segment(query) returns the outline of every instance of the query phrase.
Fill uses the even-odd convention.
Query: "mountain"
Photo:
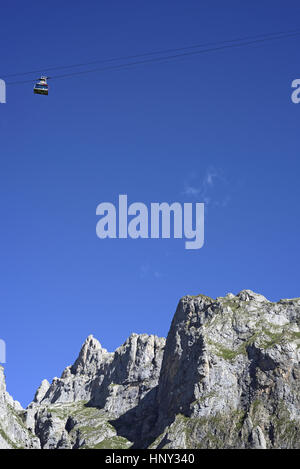
[[[254,448],[258,449],[277,448],[300,448],[300,298],[281,300],[276,304],[249,290],[245,290],[236,295],[231,294],[214,299],[202,295],[185,297],[180,300],[166,340],[153,335],[133,334],[113,353],[108,353],[92,335],[86,339],[75,363],[64,370],[60,378],[54,378],[51,384],[43,380],[31,404],[25,410],[7,394],[2,368],[0,372],[0,448],[43,448],[47,449],[66,448],[165,448]]]
[[[4,370],[2,366],[0,366],[0,449],[33,448],[37,449],[40,448],[40,441],[26,426],[23,419],[24,411],[18,401],[14,401],[12,397],[7,393],[4,374]]]

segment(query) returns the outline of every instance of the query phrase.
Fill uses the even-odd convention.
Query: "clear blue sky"
[[[165,64],[144,65],[134,69],[87,75],[50,82],[50,96],[34,96],[31,84],[7,87],[7,104],[0,104],[0,133],[1,137],[0,188],[1,228],[0,232],[1,318],[0,338],[7,343],[6,373],[9,392],[24,405],[28,404],[41,380],[59,375],[64,367],[73,362],[86,336],[92,332],[110,352],[125,341],[131,332],[166,335],[179,298],[186,294],[202,293],[215,297],[247,288],[262,293],[271,300],[299,296],[299,195],[299,136],[300,106],[291,102],[291,81],[300,77],[299,42],[297,38],[213,53]],[[177,0],[143,2],[135,0],[36,3],[13,0],[1,8],[1,76],[11,73],[69,64],[233,38],[299,28],[299,4],[295,1],[263,1],[258,2]],[[96,237],[96,206],[101,202],[116,202],[118,194],[128,194],[129,202],[208,202],[206,213],[205,245],[200,251],[186,251],[183,240],[101,240]]]

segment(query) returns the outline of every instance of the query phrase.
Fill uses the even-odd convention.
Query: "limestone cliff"
[[[207,448],[300,448],[300,299],[288,300],[272,303],[262,296],[249,291],[244,291],[236,296],[231,294],[215,300],[203,296],[183,298],[179,304],[169,332],[161,371],[157,401],[158,415],[158,429],[165,429],[152,446]]]
[[[264,448],[300,448],[300,299],[282,300],[274,304],[261,295],[245,290],[235,296],[231,294],[213,300],[203,295],[183,297],[179,303],[166,340],[152,335],[132,334],[126,342],[113,353],[108,353],[92,335],[87,338],[74,365],[67,367],[59,378],[54,378],[51,384],[44,380],[35,395],[33,402],[24,410],[7,395],[3,377],[0,371],[0,448],[14,447],[71,448]]]
[[[19,402],[13,400],[13,398],[7,393],[4,374],[4,369],[0,365],[0,448],[3,449],[40,448],[40,440],[31,432],[30,432],[24,422],[24,412]]]

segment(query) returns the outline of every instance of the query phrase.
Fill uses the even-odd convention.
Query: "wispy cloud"
[[[142,264],[140,267],[140,274],[141,278],[145,278],[146,277],[148,273],[150,268],[149,264]]]
[[[195,173],[189,175],[186,179],[184,185],[184,190],[183,192],[186,196],[199,199],[199,201],[203,202],[207,205],[222,207],[227,207],[231,197],[228,193],[228,183],[226,178],[221,170],[211,166],[205,172],[201,177]]]
[[[140,267],[140,274],[141,278],[152,277],[153,277],[156,279],[160,279],[163,275],[160,271],[156,270],[153,270],[150,265],[151,264],[142,264]]]

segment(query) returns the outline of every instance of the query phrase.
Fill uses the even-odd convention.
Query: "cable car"
[[[47,77],[43,76],[41,76],[41,77],[37,83],[35,85],[33,90],[35,95],[36,94],[48,95],[48,90]]]

